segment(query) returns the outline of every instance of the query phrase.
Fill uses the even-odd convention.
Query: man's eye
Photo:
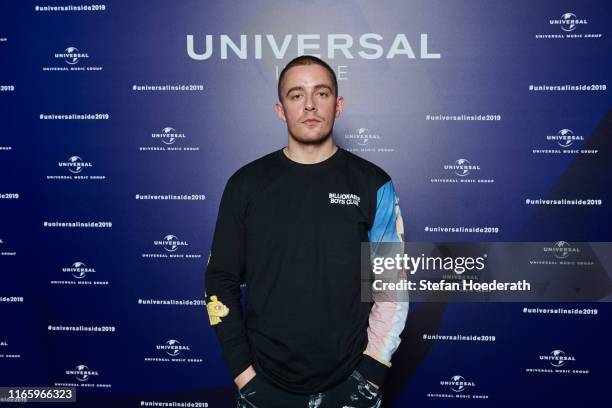
[[[292,100],[295,100],[301,96],[302,95],[297,94],[290,97]]]
[[[323,91],[323,92],[318,93],[322,96],[326,96],[324,97],[328,96],[328,93]]]

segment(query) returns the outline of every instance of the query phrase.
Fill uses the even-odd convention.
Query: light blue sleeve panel
[[[403,222],[399,205],[399,200],[396,194],[392,181],[390,179],[377,190],[376,210],[373,224],[368,234],[368,238],[370,242],[404,242],[404,237]]]

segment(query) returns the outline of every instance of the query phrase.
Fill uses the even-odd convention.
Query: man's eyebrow
[[[327,88],[331,93],[332,89],[329,85],[323,84],[319,84],[315,86],[314,89]]]
[[[296,86],[291,88],[287,91],[286,96],[288,96],[291,92],[296,91],[302,91],[305,89],[301,86]],[[331,92],[332,92],[332,88],[328,85],[324,84],[318,84],[313,87],[316,91],[316,89],[326,88]]]
[[[287,92],[286,95],[287,97],[291,92],[295,91],[299,91],[303,90],[303,87],[299,86],[298,86],[290,88]]]

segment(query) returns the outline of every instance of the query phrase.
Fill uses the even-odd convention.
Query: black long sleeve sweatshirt
[[[372,303],[362,302],[360,295],[360,243],[373,240],[402,241],[403,227],[397,199],[389,175],[373,163],[339,147],[332,156],[317,164],[303,164],[292,161],[279,149],[242,167],[230,177],[223,192],[205,278],[205,298],[211,323],[215,329],[231,374],[234,378],[252,364],[256,372],[274,385],[291,392],[309,394],[324,391],[341,382],[357,367],[369,380],[381,385],[403,328],[407,307],[399,306],[390,312],[378,311],[373,322]],[[241,286],[246,283],[247,312],[243,313],[241,302]],[[379,353],[376,357],[364,353],[366,347]]]

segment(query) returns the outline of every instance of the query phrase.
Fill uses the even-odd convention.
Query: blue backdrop
[[[221,194],[227,178],[242,165],[286,144],[286,126],[274,116],[277,75],[285,63],[301,53],[320,55],[336,70],[346,107],[334,130],[335,142],[384,168],[392,177],[400,198],[407,241],[538,241],[569,246],[572,241],[612,241],[610,213],[612,174],[610,93],[610,1],[479,2],[475,1],[171,1],[37,2],[13,0],[0,5],[0,263],[0,386],[76,385],[78,406],[192,406],[231,407],[234,388],[204,306],[204,272]],[[608,303],[555,304],[411,303],[410,315],[385,388],[385,407],[452,406],[468,399],[484,406],[544,405],[567,406],[612,402],[608,389],[610,307]],[[552,355],[569,359],[545,359]]]

